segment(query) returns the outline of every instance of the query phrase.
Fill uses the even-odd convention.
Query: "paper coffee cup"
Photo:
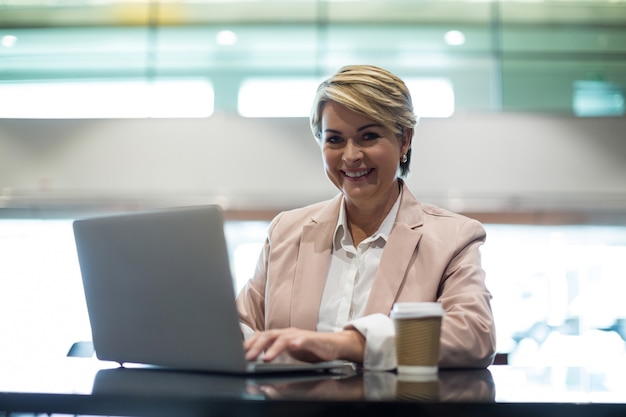
[[[444,312],[440,303],[434,302],[395,303],[390,315],[394,322],[396,336],[395,336],[398,372],[402,374],[423,374],[436,373],[438,369],[438,362],[440,343],[441,322]]]

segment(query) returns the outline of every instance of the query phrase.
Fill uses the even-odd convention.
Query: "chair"
[[[508,353],[496,353],[493,364],[496,365],[508,365]]]
[[[73,343],[68,352],[66,356],[69,357],[91,357],[94,355],[95,351],[92,341],[79,341],[74,343]]]

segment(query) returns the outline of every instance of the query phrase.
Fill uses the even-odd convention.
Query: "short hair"
[[[418,122],[418,118],[414,111],[410,93],[402,79],[386,70],[375,66],[367,65],[351,65],[343,67],[319,85],[313,104],[310,117],[310,124],[314,137],[321,142],[322,135],[321,118],[325,103],[332,101],[344,106],[375,121],[392,131],[399,139],[407,129],[413,131]],[[411,149],[408,149],[406,162],[400,163],[400,177],[406,177],[409,172]]]

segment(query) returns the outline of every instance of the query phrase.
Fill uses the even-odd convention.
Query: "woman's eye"
[[[368,132],[363,135],[363,139],[366,140],[371,140],[378,139],[380,136],[376,133],[372,132]]]
[[[336,144],[341,142],[341,138],[338,136],[331,136],[326,138],[326,143],[332,144]]]

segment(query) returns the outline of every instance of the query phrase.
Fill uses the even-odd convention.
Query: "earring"
[[[402,155],[400,162],[402,163],[406,163],[408,160],[406,153],[405,155]]]

